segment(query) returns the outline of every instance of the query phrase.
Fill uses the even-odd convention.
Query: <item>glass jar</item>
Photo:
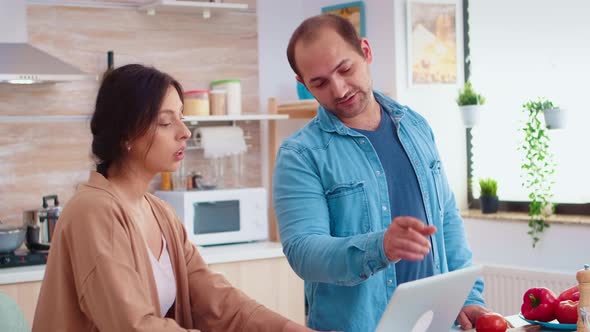
[[[211,89],[222,89],[226,91],[226,114],[231,115],[240,115],[241,113],[242,103],[241,84],[240,80],[236,79],[228,79],[211,82]]]
[[[161,175],[161,190],[164,191],[168,191],[172,190],[172,174],[169,172],[162,172]]]
[[[211,109],[211,115],[225,115],[227,114],[226,109],[226,91],[224,90],[213,90],[209,91],[209,97]]]
[[[197,185],[197,190],[209,190],[223,187],[224,178],[225,160],[226,157],[218,157],[216,158],[205,159],[207,162],[203,166],[200,171],[196,179]]]
[[[187,175],[185,172],[184,160],[182,160],[180,164],[180,167],[173,173],[172,174],[172,186],[174,191],[186,191],[187,189]]]
[[[186,91],[184,94],[184,110],[183,114],[186,116],[208,116],[210,113],[209,90],[193,90],[191,91]]]
[[[245,158],[244,153],[238,153],[240,154],[235,154],[231,156],[232,168],[232,175],[233,179],[232,183],[235,188],[241,188],[244,182],[244,166]]]

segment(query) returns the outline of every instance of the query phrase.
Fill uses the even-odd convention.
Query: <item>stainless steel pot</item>
[[[31,250],[49,250],[51,241],[54,234],[56,225],[61,209],[57,195],[50,195],[42,197],[42,209],[37,209],[24,211],[23,216],[23,222],[27,229],[26,242],[27,247]],[[53,206],[48,205],[50,201],[53,201]]]
[[[0,224],[0,254],[4,254],[11,253],[21,246],[25,239],[26,231],[27,233],[26,227],[22,226],[17,226],[5,224]]]

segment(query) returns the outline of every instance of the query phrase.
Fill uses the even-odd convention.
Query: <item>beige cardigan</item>
[[[140,230],[119,199],[115,195],[109,182],[100,173],[92,172],[88,183],[80,185],[76,193],[63,210],[58,222],[51,248],[33,323],[33,332],[44,331],[184,331],[198,329],[202,331],[281,331],[288,320],[265,308],[232,286],[219,274],[213,273],[205,263],[195,247],[188,239],[185,230],[170,207],[151,193],[146,196],[166,240],[177,283],[177,295],[175,304],[165,318],[161,317],[158,296],[147,249]]]

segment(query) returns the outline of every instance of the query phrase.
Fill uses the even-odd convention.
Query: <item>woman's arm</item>
[[[179,222],[179,226],[184,254],[187,264],[187,269],[192,316],[195,323],[195,327],[201,330],[214,332],[249,331],[258,331],[262,332],[281,331],[287,326],[289,320],[261,305],[230,284],[223,276],[210,270],[202,258],[194,244],[188,240],[186,232]]]
[[[49,264],[57,264],[55,271],[59,271],[54,277],[72,279],[77,291],[78,308],[59,308],[59,310],[72,310],[81,311],[79,316],[85,316],[101,331],[188,331],[181,327],[172,319],[159,317],[156,301],[145,286],[151,283],[150,267],[140,263],[144,255],[138,245],[144,245],[141,235],[135,225],[112,198],[95,195],[86,197],[79,197],[60,218],[63,228],[55,248],[52,242],[52,250],[58,249]]]

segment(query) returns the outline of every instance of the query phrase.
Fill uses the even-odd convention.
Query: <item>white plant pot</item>
[[[459,106],[462,116],[464,125],[466,128],[470,128],[476,125],[479,121],[480,116],[482,109],[481,105],[467,105],[465,106]]]
[[[551,108],[543,110],[544,114],[545,124],[548,129],[560,129],[565,128],[566,123],[565,114],[564,110],[559,108]]]

